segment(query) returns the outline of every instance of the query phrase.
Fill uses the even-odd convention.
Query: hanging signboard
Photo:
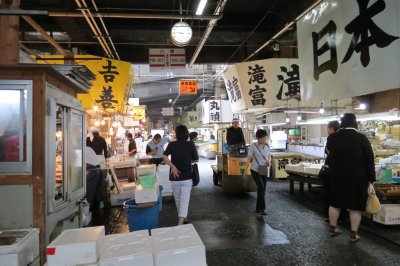
[[[198,112],[196,111],[188,111],[186,114],[185,119],[184,117],[184,122],[188,128],[192,128],[200,126],[199,125],[198,116]]]
[[[300,80],[298,59],[289,59],[275,58],[270,59],[247,62],[236,64],[223,74],[233,112],[248,110],[256,110],[262,108],[272,108],[280,106],[286,106],[289,102],[299,106],[300,96]]]
[[[179,92],[181,95],[186,94],[197,95],[197,93],[198,85],[197,80],[192,80],[183,79],[179,80]]]
[[[88,94],[78,94],[78,99],[82,101],[82,107],[86,109],[92,109],[94,105],[96,105],[105,110],[110,109],[117,109],[123,106],[124,99],[126,90],[130,88],[133,81],[133,74],[130,63],[116,60],[89,55],[77,55],[73,57],[77,64],[86,66],[90,71],[96,75],[96,78]],[[37,64],[47,64],[46,59],[60,58],[60,55],[39,55],[43,60],[38,59]],[[51,60],[51,64],[64,64],[64,59],[58,60]]]
[[[150,72],[154,72],[168,70],[168,71],[176,69],[186,69],[186,64],[185,49],[180,48],[176,49],[159,49],[155,48],[155,49],[151,48],[149,51],[149,60]]]
[[[145,119],[146,115],[146,106],[129,106],[129,110],[128,113],[133,120],[140,120]]]
[[[162,108],[162,111],[161,112],[163,116],[174,116],[174,109],[172,108]]]
[[[355,1],[346,1],[326,0],[312,10],[297,22],[298,51],[299,57],[302,89],[302,99],[318,103],[324,100],[332,100],[352,97],[400,87],[400,23],[400,4],[399,0]]]
[[[229,100],[212,99],[207,101],[203,100],[197,105],[197,110],[199,114],[199,121],[203,124],[227,123],[232,122],[233,114]]]

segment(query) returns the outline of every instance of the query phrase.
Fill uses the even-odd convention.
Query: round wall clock
[[[192,30],[189,24],[188,24],[184,22],[178,22],[173,25],[173,26],[171,30],[171,39],[174,44],[180,47],[184,46],[188,44],[192,37]]]

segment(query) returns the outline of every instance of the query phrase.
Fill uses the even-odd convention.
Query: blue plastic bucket
[[[156,205],[148,208],[137,208],[137,205],[134,199],[127,200],[123,203],[123,207],[127,218],[129,231],[145,230],[144,229],[150,230],[159,227],[159,213],[162,209],[162,186],[160,186],[160,195]]]
[[[155,206],[147,208],[137,208],[137,205],[134,199],[131,199],[124,202],[123,207],[126,214],[129,228],[129,232],[134,231],[147,229],[150,230],[159,227],[159,206],[158,201]]]

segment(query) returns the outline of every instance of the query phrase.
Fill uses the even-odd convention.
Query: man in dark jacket
[[[109,157],[107,151],[107,144],[104,138],[100,136],[97,128],[93,128],[91,131],[91,132],[93,135],[93,140],[90,140],[89,136],[86,140],[86,144],[90,147],[95,151],[96,155],[99,155],[104,154],[105,158],[107,158]]]
[[[227,129],[227,131],[226,140],[228,145],[232,145],[245,144],[245,142],[244,135],[242,130],[239,126],[239,120],[237,119],[233,119],[232,122],[232,126]]]

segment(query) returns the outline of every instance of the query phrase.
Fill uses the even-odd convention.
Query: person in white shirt
[[[153,157],[150,161],[150,163],[159,165],[163,160],[164,146],[165,144],[170,142],[170,138],[166,137],[162,138],[160,134],[155,134],[151,141],[149,141],[146,147],[146,155],[150,155]]]
[[[256,133],[257,142],[252,143],[249,148],[244,175],[248,168],[251,161],[251,174],[253,179],[257,186],[257,192],[256,213],[264,216],[266,215],[265,208],[266,210],[265,197],[267,179],[267,175],[265,173],[261,173],[261,168],[265,168],[269,169],[271,162],[271,155],[269,146],[267,143],[268,136],[266,131],[262,129],[258,129]]]

